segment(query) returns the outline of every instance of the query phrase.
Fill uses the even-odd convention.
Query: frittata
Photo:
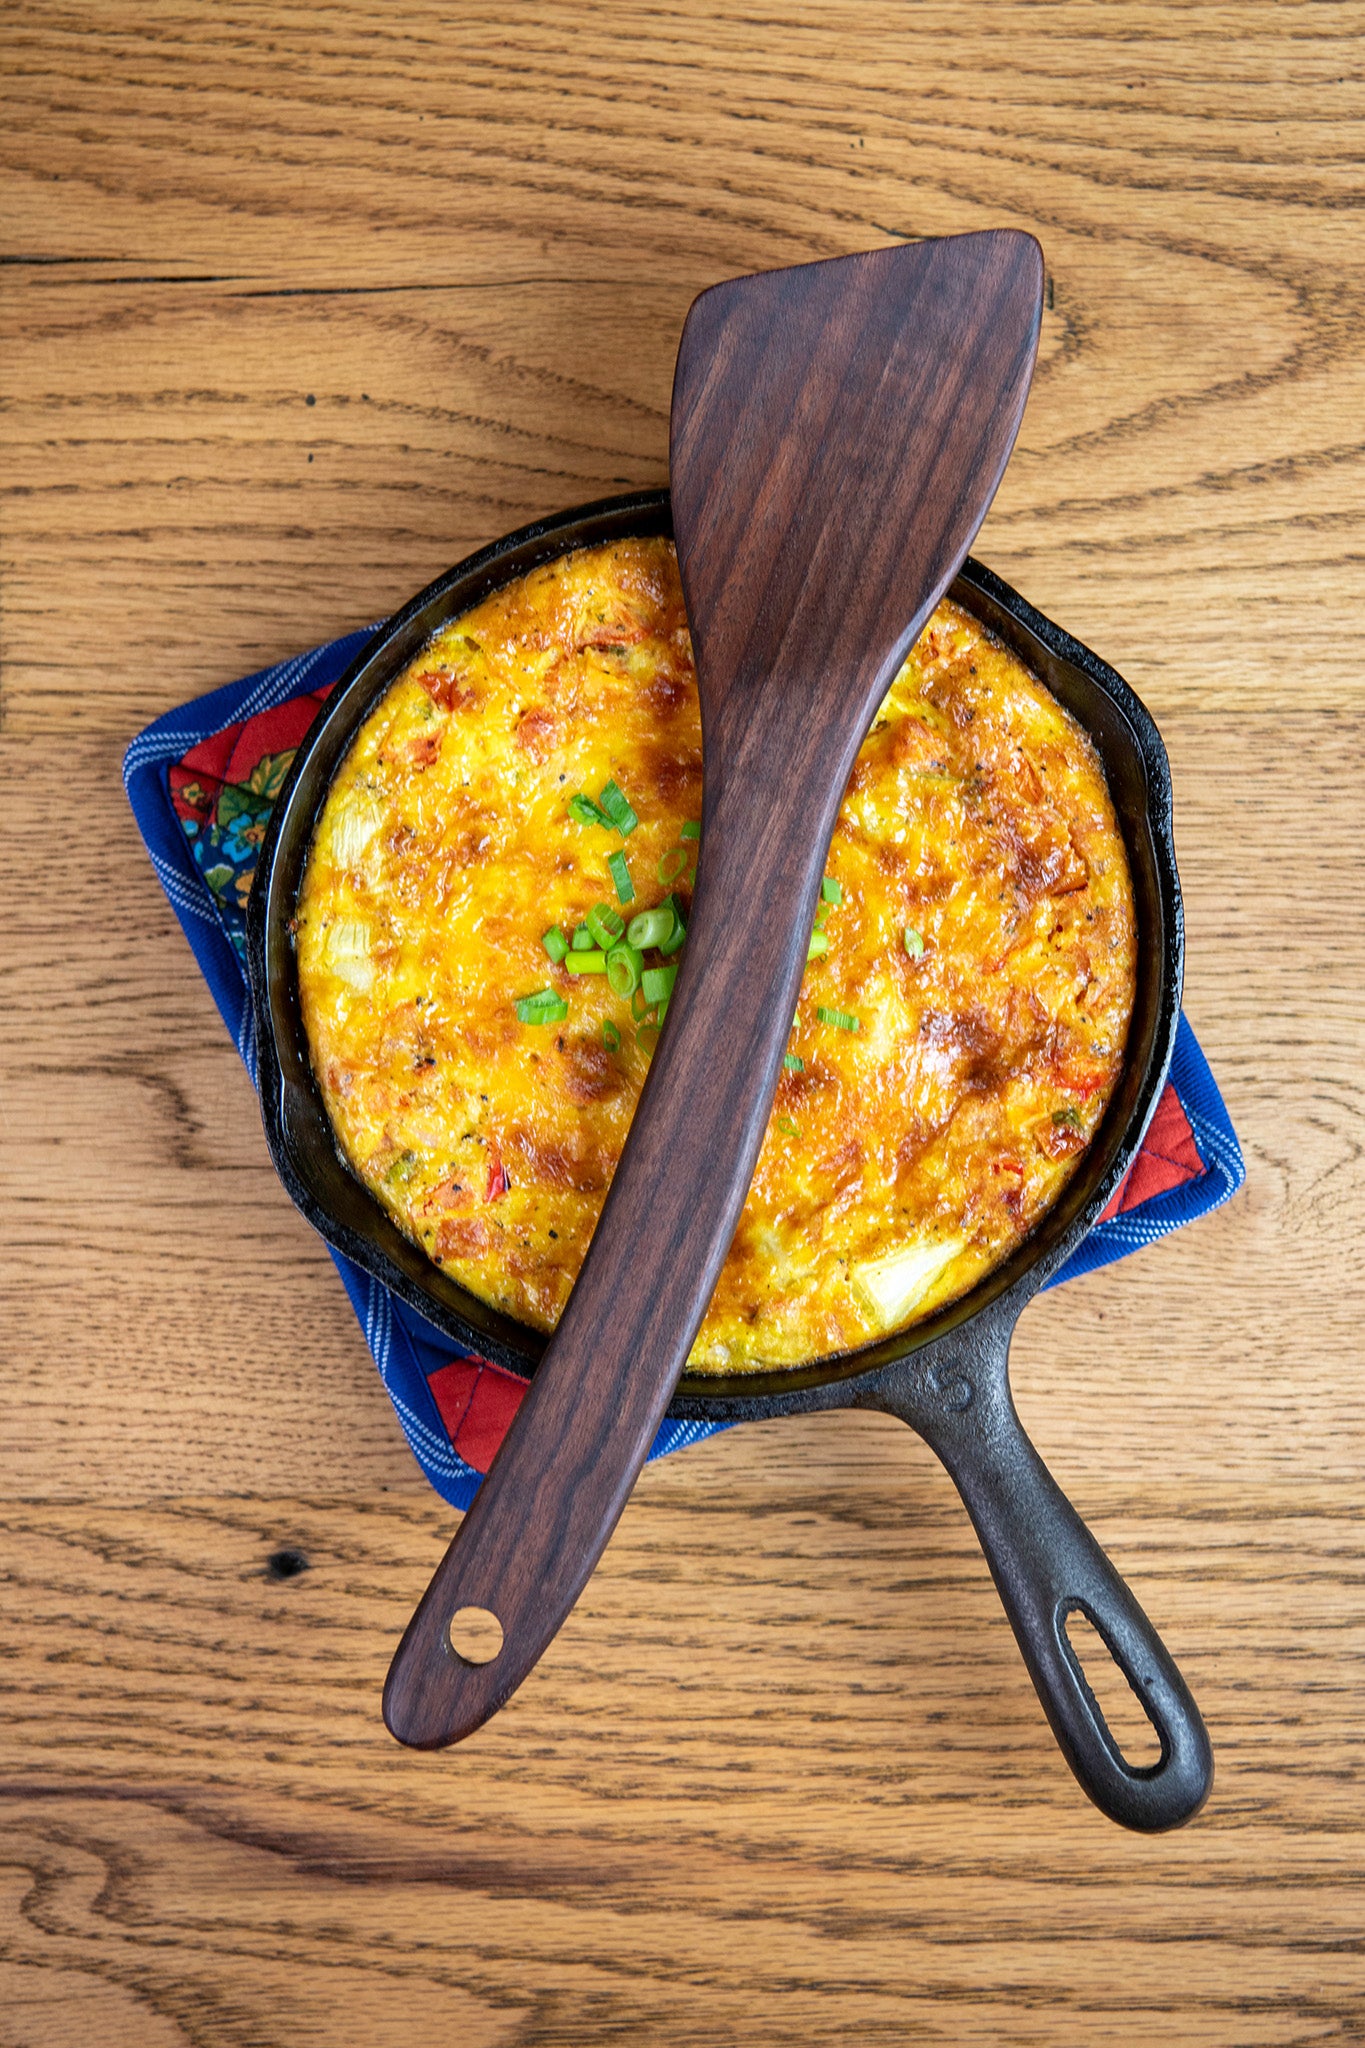
[[[531,1327],[553,1330],[579,1270],[620,1154],[683,951],[701,820],[702,746],[690,644],[672,544],[650,537],[570,553],[497,592],[437,635],[363,724],[320,813],[296,911],[298,982],[315,1071],[344,1157],[402,1229],[462,1286]],[[689,1362],[694,1370],[731,1373],[822,1359],[910,1326],[971,1287],[1033,1228],[1077,1167],[1119,1076],[1134,993],[1136,939],[1130,876],[1110,797],[1092,743],[1033,675],[957,604],[942,602],[899,673],[858,756],[836,829],[786,1064],[740,1226]]]

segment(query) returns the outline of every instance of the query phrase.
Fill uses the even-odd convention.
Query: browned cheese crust
[[[402,1229],[472,1293],[541,1331],[553,1329],[583,1260],[647,1070],[650,1038],[602,975],[573,975],[547,957],[541,936],[554,925],[570,936],[594,904],[617,904],[607,857],[624,853],[635,895],[623,917],[662,902],[686,821],[701,818],[699,704],[671,544],[646,538],[570,554],[502,590],[441,632],[371,713],[335,779],[315,833],[296,918],[300,993],[315,1068],[344,1156]],[[741,1371],[823,1358],[911,1325],[969,1288],[1032,1229],[1077,1167],[1119,1075],[1134,993],[1135,933],[1130,877],[1112,805],[1092,743],[1028,670],[958,606],[943,603],[900,672],[857,759],[827,863],[842,899],[823,912],[828,951],[807,966],[790,1054],[739,1230],[690,1359],[694,1370]],[[615,781],[640,819],[629,835],[575,819],[568,799]],[[547,1024],[518,1022],[516,1001],[545,988],[564,999],[568,1015]],[[742,1056],[715,1018],[716,1058]],[[854,1031],[818,1020],[818,1008],[857,1018]],[[686,914],[689,871],[672,886]]]

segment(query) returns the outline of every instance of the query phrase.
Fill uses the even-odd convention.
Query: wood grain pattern
[[[702,6],[307,9],[14,5],[3,16],[0,601],[0,1299],[3,1303],[5,1857],[0,2040],[22,2043],[491,2042],[854,2040],[1128,2044],[1141,2029],[1201,2047],[1353,2041],[1365,2026],[1362,1956],[1361,1117],[1363,411],[1360,6],[824,5],[738,15]],[[181,698],[384,612],[471,547],[542,511],[664,477],[669,366],[695,291],[736,271],[991,224],[1038,233],[1050,270],[1040,363],[1018,450],[976,551],[1125,672],[1156,713],[1171,752],[1190,937],[1186,1001],[1245,1141],[1250,1181],[1229,1210],[1028,1310],[1013,1368],[1024,1421],[1171,1643],[1208,1715],[1220,1778],[1195,1828],[1153,1843],[1116,1835],[1070,1787],[947,1483],[903,1430],[855,1416],[746,1429],[648,1472],[570,1629],[501,1722],[454,1758],[408,1758],[377,1727],[373,1690],[447,1517],[421,1488],[326,1259],[269,1174],[252,1097],[140,850],[117,780],[131,732]],[[276,1584],[264,1559],[294,1543],[313,1569]]]

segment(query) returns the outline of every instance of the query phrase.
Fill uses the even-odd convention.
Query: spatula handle
[[[472,1732],[507,1700],[554,1637],[604,1549],[646,1456],[709,1300],[746,1196],[788,1039],[821,875],[848,762],[824,761],[813,774],[809,802],[788,785],[779,812],[800,827],[775,825],[766,804],[725,793],[771,789],[779,762],[791,768],[797,736],[770,731],[771,754],[706,792],[702,858],[686,956],[624,1153],[578,1283],[503,1446],[399,1645],[384,1694],[384,1718],[397,1739],[422,1749],[443,1746]],[[487,1663],[470,1663],[450,1647],[450,1618],[469,1606],[493,1612],[502,1628],[502,1649]]]

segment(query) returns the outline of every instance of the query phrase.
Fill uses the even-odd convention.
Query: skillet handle
[[[997,1322],[973,1333],[972,1354],[915,1353],[882,1376],[871,1403],[907,1422],[929,1443],[951,1475],[967,1507],[1042,1705],[1065,1757],[1083,1790],[1108,1817],[1137,1831],[1158,1832],[1182,1825],[1199,1813],[1214,1776],[1212,1750],[1201,1715],[1177,1668],[1144,1611],[1051,1476],[1018,1420],[1006,1374],[1011,1324]],[[1066,1619],[1077,1612],[1091,1621],[1157,1730],[1162,1752],[1156,1764],[1140,1768],[1124,1760],[1066,1636]]]

